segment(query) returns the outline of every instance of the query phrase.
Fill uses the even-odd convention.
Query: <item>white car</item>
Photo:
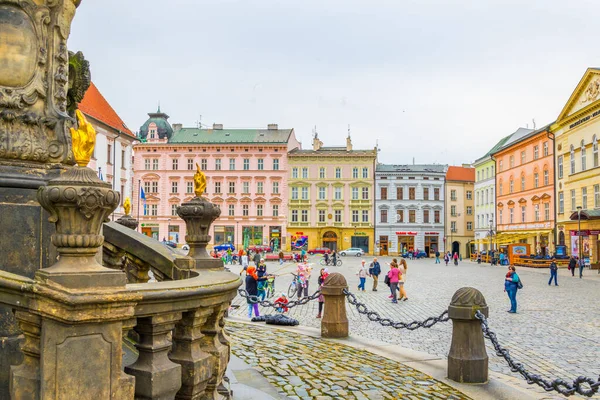
[[[364,251],[360,248],[349,248],[349,249],[341,251],[340,252],[339,254],[342,256],[347,256],[345,255],[352,256],[361,257],[364,255]]]
[[[188,244],[184,244],[182,247],[182,250],[188,250],[190,249]]]

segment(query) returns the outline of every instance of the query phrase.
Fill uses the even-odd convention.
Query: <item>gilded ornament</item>
[[[80,110],[76,110],[76,115],[78,122],[78,129],[70,128],[72,139],[73,152],[76,163],[80,166],[83,167],[87,166],[93,153],[96,140],[96,132],[92,125],[87,120]]]
[[[123,207],[124,209],[125,215],[130,215],[131,207],[131,202],[129,197],[126,197],[124,201]]]
[[[201,170],[198,164],[196,164],[197,168],[197,170],[195,174],[194,175],[194,190],[195,194],[197,197],[201,197],[205,190],[206,186],[206,176]]]

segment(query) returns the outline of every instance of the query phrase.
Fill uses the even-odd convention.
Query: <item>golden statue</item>
[[[76,162],[79,166],[84,167],[88,164],[93,153],[96,140],[96,132],[94,128],[86,119],[80,110],[76,110],[76,115],[78,123],[78,129],[70,128],[72,139],[73,154]]]
[[[205,175],[201,170],[198,164],[196,164],[197,168],[197,170],[195,174],[194,175],[194,192],[197,197],[201,197],[205,190],[206,186],[206,177]]]
[[[131,207],[131,202],[129,197],[126,197],[124,201],[123,206],[125,214],[126,215],[130,215]]]

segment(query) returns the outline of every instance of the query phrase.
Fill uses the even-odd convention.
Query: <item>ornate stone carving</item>
[[[177,213],[186,223],[187,230],[186,241],[190,246],[189,256],[197,260],[210,260],[207,252],[206,247],[212,236],[208,234],[211,223],[220,216],[221,212],[220,208],[206,199],[198,196],[193,198],[190,202],[183,203],[177,209]]]

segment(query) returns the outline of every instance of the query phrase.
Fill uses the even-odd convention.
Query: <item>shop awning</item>
[[[581,217],[580,215],[581,220],[587,220],[600,219],[600,209],[594,209],[592,210],[582,210],[581,213]],[[573,212],[570,217],[570,220],[574,221],[578,221],[579,217],[578,212]]]
[[[552,230],[541,231],[537,230],[538,231],[527,231],[505,232],[501,232],[495,235],[493,242],[499,245],[516,243],[520,240],[526,239],[537,236],[541,234],[552,235]]]

